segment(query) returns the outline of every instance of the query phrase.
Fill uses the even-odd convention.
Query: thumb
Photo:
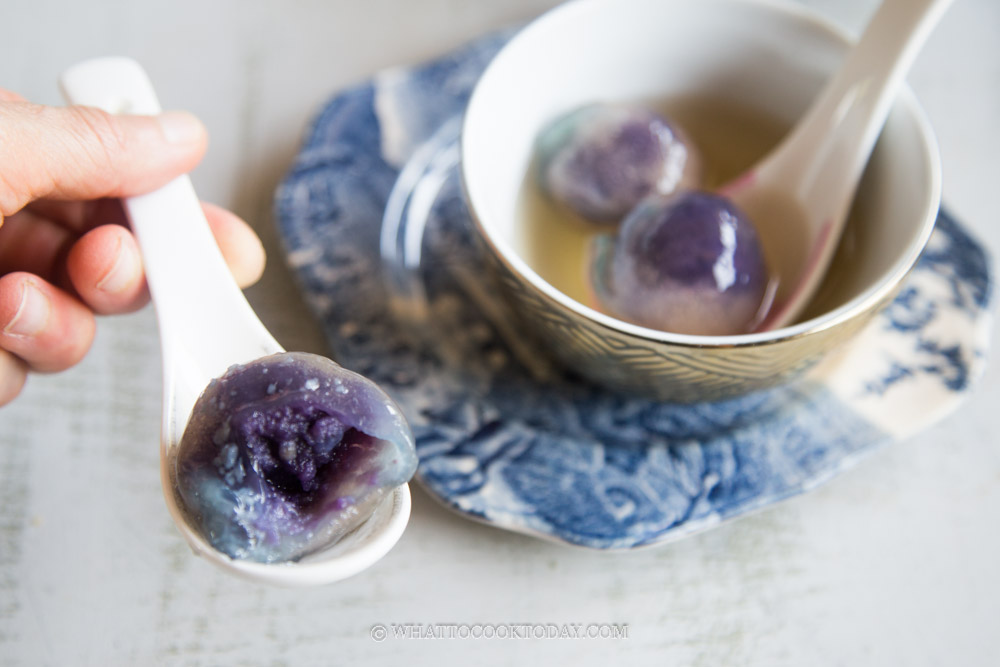
[[[148,192],[193,169],[204,155],[208,135],[200,121],[187,112],[168,112],[155,116],[115,116],[95,108],[78,106],[61,108],[37,105],[21,101],[0,102],[0,221],[36,199],[88,200],[104,197],[122,197]]]

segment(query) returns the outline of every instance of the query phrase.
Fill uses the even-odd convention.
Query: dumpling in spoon
[[[215,548],[231,557],[269,563],[297,559],[331,544],[364,522],[391,491],[411,478],[417,465],[412,435],[397,406],[375,384],[321,356],[303,353],[281,353],[230,368],[223,376],[210,383],[197,402],[178,448],[175,465],[177,490],[195,525]]]
[[[669,194],[679,189],[696,186],[701,180],[700,160],[695,149],[678,128],[661,115],[643,107],[624,105],[597,104],[583,107],[559,118],[542,131],[537,140],[538,169],[541,188],[552,198],[585,219],[595,223],[616,224],[641,200],[652,193]]]
[[[647,327],[675,333],[701,335],[732,335],[750,332],[766,309],[769,275],[754,226],[733,204],[723,197],[702,191],[691,190],[668,196],[649,196],[625,218],[615,237],[605,235],[598,237],[592,250],[591,279],[596,297],[603,307],[618,318]]]

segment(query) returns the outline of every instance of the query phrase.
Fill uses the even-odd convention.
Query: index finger
[[[9,101],[13,102],[16,101],[25,101],[24,97],[12,91],[0,88],[0,102]]]
[[[0,210],[0,216],[9,216],[35,199],[85,200],[143,194],[192,169],[203,156],[207,143],[207,135],[199,120],[184,112],[167,112],[158,116],[112,115],[92,107],[51,107],[10,100],[0,103]]]

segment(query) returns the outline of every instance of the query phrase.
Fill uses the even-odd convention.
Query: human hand
[[[16,94],[0,89],[0,407],[16,398],[30,373],[63,371],[81,360],[91,345],[96,327],[95,315],[131,312],[143,306],[149,299],[137,243],[129,230],[118,198],[146,193],[193,169],[206,151],[206,130],[196,118],[184,112],[168,112],[155,117],[114,116],[90,107],[49,107],[29,103]],[[229,267],[241,288],[255,283],[262,273],[265,259],[261,242],[247,224],[235,215],[219,207],[203,204],[206,217]]]

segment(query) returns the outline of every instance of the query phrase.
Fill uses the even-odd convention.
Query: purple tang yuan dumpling
[[[686,191],[669,197],[651,196],[638,205],[624,220],[615,238],[599,236],[592,253],[591,279],[595,294],[604,307],[618,318],[647,327],[675,333],[701,335],[735,335],[749,332],[762,314],[769,281],[769,275],[754,226],[737,207],[723,197],[702,191]]]
[[[536,144],[540,186],[552,199],[566,206],[580,216],[593,222],[617,224],[640,200],[652,193],[669,194],[681,188],[696,187],[700,181],[700,160],[695,149],[676,127],[661,115],[643,107],[622,105],[594,104],[570,112],[551,123],[539,136]]]
[[[377,385],[321,356],[303,353],[281,353],[230,368],[224,375],[210,383],[197,402],[178,449],[175,465],[177,490],[192,521],[215,548],[234,558],[265,562],[291,561],[328,546],[365,521],[393,489],[411,479],[417,464],[412,435],[398,407]]]

